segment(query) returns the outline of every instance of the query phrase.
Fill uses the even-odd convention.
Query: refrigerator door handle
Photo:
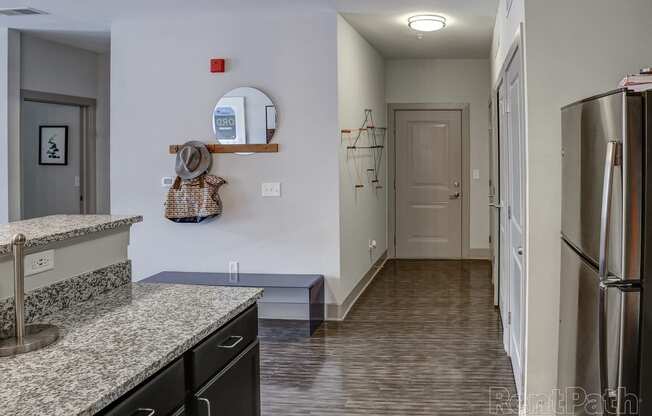
[[[615,141],[608,141],[607,146],[604,167],[604,173],[602,199],[601,212],[600,233],[598,274],[601,282],[607,280],[608,276],[608,266],[607,262],[608,254],[608,239],[611,211],[611,203],[613,187],[613,174],[617,159],[617,152],[619,143]]]
[[[600,389],[603,399],[605,413],[611,414],[614,409],[614,398],[609,388],[608,372],[607,331],[607,296],[609,288],[615,283],[608,275],[608,239],[611,211],[611,204],[613,185],[613,175],[617,160],[618,142],[614,141],[608,141],[605,158],[601,213],[598,276],[600,280],[598,330]]]

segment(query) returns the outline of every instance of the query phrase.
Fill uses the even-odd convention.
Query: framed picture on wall
[[[39,128],[39,165],[57,165],[64,166],[68,164],[68,126],[58,125],[41,125]]]

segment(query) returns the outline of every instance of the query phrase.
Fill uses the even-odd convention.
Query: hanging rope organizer
[[[360,189],[365,187],[365,183],[364,176],[367,175],[369,182],[375,190],[384,188],[380,185],[379,176],[385,146],[386,132],[386,127],[376,127],[373,118],[373,113],[371,109],[366,109],[364,121],[359,129],[345,129],[341,130],[341,140],[346,146],[347,169],[349,170],[349,176],[355,176],[355,190]],[[354,175],[351,175],[351,166],[353,167]]]

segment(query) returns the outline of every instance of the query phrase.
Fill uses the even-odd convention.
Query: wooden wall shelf
[[[240,144],[232,145],[210,144],[206,145],[210,153],[278,153],[278,143],[272,143],[270,144]],[[176,154],[183,145],[169,145],[169,154]]]

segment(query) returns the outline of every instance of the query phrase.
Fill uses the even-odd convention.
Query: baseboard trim
[[[387,251],[385,251],[373,265],[358,283],[352,291],[346,298],[342,304],[326,304],[326,320],[335,321],[340,321],[344,320],[353,306],[354,306],[358,299],[375,278],[379,272],[384,266],[388,259]]]
[[[491,259],[491,253],[490,249],[486,248],[486,249],[482,248],[484,249],[469,249],[468,254],[466,258],[468,259],[489,260]]]

